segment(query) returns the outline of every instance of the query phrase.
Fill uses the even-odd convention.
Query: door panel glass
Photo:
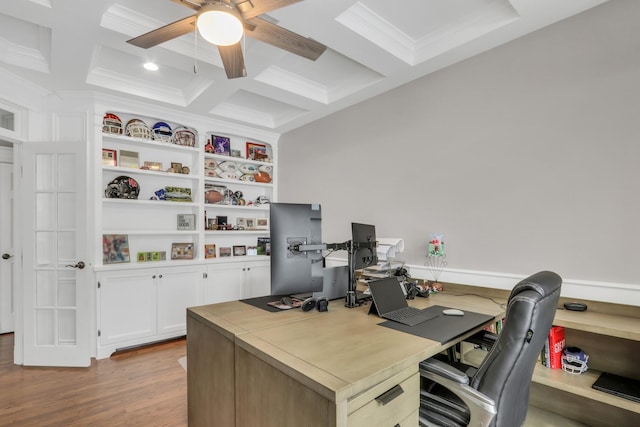
[[[71,229],[75,226],[76,222],[75,213],[76,207],[76,198],[75,194],[71,193],[58,193],[58,227],[62,229]]]
[[[76,233],[72,231],[68,232],[58,232],[58,262],[60,267],[64,267],[66,265],[73,265],[76,263],[75,258],[76,258],[75,247],[75,239]]]
[[[76,342],[76,314],[75,310],[71,309],[66,309],[62,310],[58,310],[58,344],[74,345]]]
[[[57,191],[73,191],[76,187],[75,178],[76,180],[75,161],[75,155],[71,154],[62,154],[58,156],[58,178]]]
[[[37,345],[51,345],[55,344],[55,311],[51,309],[36,309],[36,341]]]
[[[5,109],[0,109],[0,127],[11,131],[15,131],[14,123],[15,115],[15,114],[9,111],[3,110]]]
[[[41,270],[36,272],[36,307],[51,307],[55,306],[56,295],[55,276],[55,271],[45,271]]]
[[[40,230],[45,229],[49,229],[53,228],[54,208],[53,198],[53,194],[49,193],[41,193],[36,195],[36,229]]]
[[[49,267],[53,265],[54,255],[54,233],[49,231],[48,232],[38,231],[34,234],[36,234],[36,266],[41,267]]]
[[[51,191],[54,187],[54,164],[53,162],[54,158],[52,154],[37,154],[35,161],[36,165],[35,182],[36,192],[43,191]]]
[[[76,286],[75,271],[71,270],[67,271],[59,271],[58,290],[58,300],[57,302],[59,307],[75,307],[76,303]]]

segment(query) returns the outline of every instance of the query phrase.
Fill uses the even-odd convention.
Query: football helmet
[[[173,143],[177,145],[184,146],[195,147],[196,141],[196,136],[194,131],[183,126],[178,126],[173,133]]]
[[[125,128],[125,132],[126,136],[138,138],[143,139],[151,139],[151,131],[146,123],[139,119],[132,119],[127,122],[127,124]]]
[[[122,134],[123,132],[121,119],[116,115],[112,113],[106,113],[103,118],[103,124],[102,131],[103,133]]]
[[[154,140],[162,142],[168,142],[168,143],[172,142],[172,137],[173,133],[171,127],[165,122],[157,122],[152,126],[153,136]]]
[[[584,353],[580,348],[576,347],[567,347],[563,350],[562,359],[562,369],[566,372],[572,374],[582,374],[588,370],[587,361],[588,363],[589,356]]]
[[[110,182],[105,190],[105,196],[108,198],[131,199],[137,199],[138,197],[140,188],[138,182],[133,178],[126,176],[118,176]]]

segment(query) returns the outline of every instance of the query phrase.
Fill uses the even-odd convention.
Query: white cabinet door
[[[142,338],[154,336],[156,329],[156,274],[154,270],[144,269],[146,270],[132,270],[113,272],[103,272],[98,275],[99,288],[98,293],[98,312],[99,345],[106,345],[115,343],[131,341]]]
[[[229,263],[227,264],[221,264],[210,266],[207,270],[207,278],[204,285],[204,304],[210,304],[238,300],[243,298],[244,277],[243,264],[235,263]]]
[[[270,295],[270,262],[260,261],[262,262],[253,262],[245,264],[244,291],[244,298],[252,298]]]
[[[199,300],[198,296],[200,287],[200,281],[202,277],[202,268],[197,266],[192,267],[167,268],[158,270],[157,293],[157,302],[158,314],[157,312],[158,326],[157,333],[161,335],[167,333],[186,331],[186,308],[199,305]]]

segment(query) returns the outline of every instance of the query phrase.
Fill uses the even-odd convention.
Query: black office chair
[[[438,358],[430,358],[420,363],[421,385],[420,426],[453,426],[519,427],[525,422],[528,404],[530,384],[534,368],[552,324],[558,303],[562,280],[560,276],[550,271],[541,271],[519,282],[512,290],[507,303],[506,316],[502,331],[486,357],[477,370],[469,369],[464,372]]]

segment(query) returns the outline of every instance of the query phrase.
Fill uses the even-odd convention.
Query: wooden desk
[[[376,325],[382,320],[367,314],[369,305],[350,309],[344,307],[342,301],[331,302],[328,313],[293,311],[271,313],[238,301],[187,309],[188,413],[190,426],[334,426],[417,425],[419,402],[419,362],[444,350],[456,341],[443,344]],[[427,299],[418,298],[410,303],[415,306],[444,305],[488,314],[499,320],[505,314],[503,309],[489,300],[471,296],[459,297],[439,293]],[[384,405],[374,399],[401,385],[404,392]],[[476,331],[463,335],[461,340]]]

